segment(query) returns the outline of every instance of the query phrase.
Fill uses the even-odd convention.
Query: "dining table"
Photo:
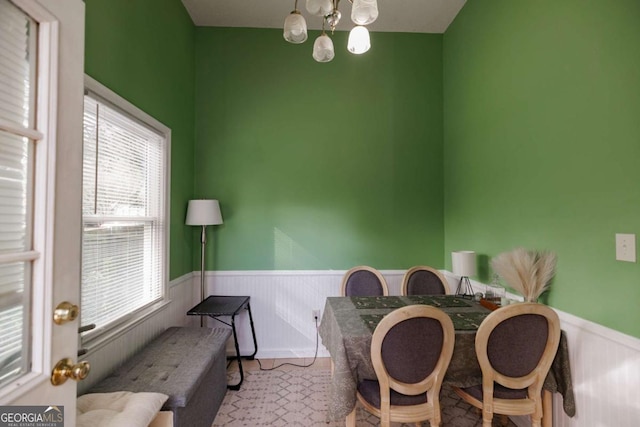
[[[412,295],[414,296],[327,297],[319,329],[319,334],[332,359],[332,379],[329,392],[328,420],[334,421],[346,418],[352,411],[356,404],[357,384],[364,379],[375,380],[376,376],[371,360],[371,339],[376,326],[385,315],[396,309],[413,304],[425,304],[439,308],[449,315],[453,322],[455,331],[455,341],[453,355],[443,381],[446,384],[462,388],[482,384],[482,374],[475,352],[475,339],[477,328],[492,311],[476,301],[453,295]],[[551,368],[543,386],[544,393],[543,404],[543,426],[551,425],[552,402],[551,393],[556,392],[563,396],[563,408],[566,414],[572,417],[575,413],[575,402],[572,384],[566,335],[562,332],[559,346]]]

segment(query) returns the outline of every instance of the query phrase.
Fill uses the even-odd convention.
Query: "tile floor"
[[[278,414],[279,419],[271,421],[262,419],[263,414],[256,407],[261,396],[273,394],[262,391],[256,394],[248,387],[243,387],[243,391],[228,393],[216,420],[212,427],[224,426],[229,427],[253,425],[282,426],[318,426],[335,427],[344,425],[344,421],[335,421],[330,423],[325,420],[326,408],[312,408],[316,418],[320,417],[323,421],[317,423],[309,421],[295,421],[292,417],[301,416],[300,407],[305,407],[303,398],[294,399],[290,397],[297,394],[295,390],[299,385],[294,384],[290,390],[274,393],[280,396],[288,393],[288,399],[276,399],[277,403],[271,402],[274,406],[270,410]],[[443,386],[443,395],[441,399],[443,415],[443,426],[462,427],[480,427],[482,423],[479,411],[459,399],[451,389]],[[260,365],[264,369],[271,369],[277,367],[277,371],[299,371],[300,375],[304,375],[304,369],[321,370],[329,372],[331,368],[331,358],[317,358],[314,363],[313,358],[276,359],[244,360],[242,362],[245,373],[254,372],[260,376]],[[357,427],[370,427],[379,426],[379,419],[359,408],[357,423]],[[230,361],[227,370],[230,376],[237,376],[238,367],[236,361]],[[507,426],[515,427],[512,421],[495,417],[493,421],[493,426],[500,426],[505,420]],[[252,400],[252,404],[248,408],[246,404],[247,400]],[[247,392],[249,399],[245,397],[237,397]],[[401,426],[400,422],[391,424],[395,427]],[[271,388],[276,388],[281,385],[271,384]],[[295,405],[294,411],[286,405]],[[293,365],[311,365],[301,367]]]

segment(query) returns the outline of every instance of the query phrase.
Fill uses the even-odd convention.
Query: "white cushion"
[[[141,392],[137,393],[125,391],[107,393],[93,393],[80,396],[77,400],[77,427],[147,427],[156,416],[167,399],[167,395],[159,393]]]

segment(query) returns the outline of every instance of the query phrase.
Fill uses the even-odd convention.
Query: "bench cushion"
[[[115,391],[150,392],[162,393],[169,396],[164,408],[185,407],[199,386],[202,379],[217,358],[226,358],[225,349],[227,340],[231,334],[229,329],[223,328],[171,327],[165,331],[91,390],[92,393],[102,393]]]
[[[79,396],[77,400],[77,408],[76,427],[115,426],[140,427],[147,427],[157,416],[163,404],[167,399],[166,395],[158,393],[137,393],[122,391],[110,393],[92,393]]]

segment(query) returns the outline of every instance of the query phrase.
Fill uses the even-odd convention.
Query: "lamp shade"
[[[186,220],[186,225],[218,225],[223,223],[222,215],[221,214],[218,200],[213,200],[197,199],[195,200],[190,200],[188,206]]]
[[[357,25],[367,25],[373,23],[377,19],[378,15],[378,11],[377,0],[353,0],[352,10],[351,17],[352,21]]]
[[[355,54],[361,54],[367,52],[370,48],[370,38],[369,33],[366,27],[362,26],[355,26],[350,32],[348,39],[348,51]]]
[[[453,251],[452,254],[452,265],[453,273],[458,276],[467,277],[474,276],[476,273],[476,253],[473,251]]]
[[[313,15],[320,16],[324,16],[329,14],[332,12],[333,8],[332,0],[307,0],[306,7],[307,11]]]
[[[324,33],[316,39],[314,43],[313,54],[313,58],[318,62],[328,62],[332,60],[335,56],[334,47],[332,40]]]
[[[302,43],[307,40],[307,27],[306,22],[304,18],[299,11],[295,10],[286,17],[284,25],[283,36],[285,40],[291,43],[297,44]]]

